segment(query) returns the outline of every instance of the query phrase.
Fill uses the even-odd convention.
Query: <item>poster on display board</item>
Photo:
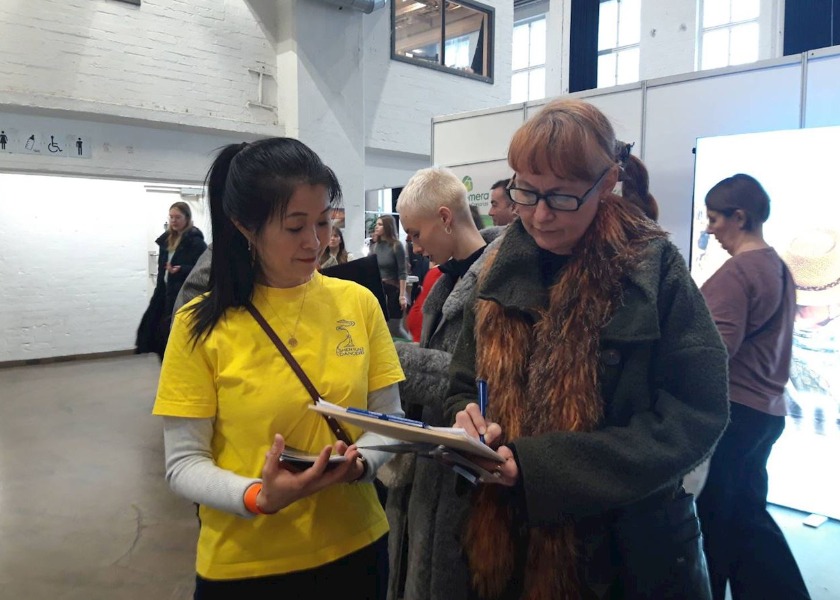
[[[754,176],[765,188],[771,200],[770,216],[763,229],[765,239],[785,260],[797,285],[797,310],[790,380],[786,388],[789,413],[784,434],[775,445],[768,464],[769,480],[769,501],[775,504],[840,519],[840,478],[837,467],[840,450],[840,194],[833,179],[840,145],[840,126],[705,138],[697,140],[690,272],[700,286],[730,257],[706,231],[707,221],[704,199],[707,193],[716,183],[737,173]]]
[[[490,208],[490,196],[491,186],[496,182],[510,177],[512,172],[506,160],[499,160],[490,162],[460,166],[450,167],[464,184],[467,189],[467,198],[470,205],[477,207],[485,226],[492,226],[492,221],[488,215]]]

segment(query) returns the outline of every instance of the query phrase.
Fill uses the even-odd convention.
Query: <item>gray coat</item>
[[[389,539],[390,573],[388,600],[397,600],[401,580],[405,579],[404,600],[444,600],[467,595],[466,567],[458,545],[452,543],[452,536],[458,537],[468,506],[469,495],[456,494],[456,474],[430,460],[404,455],[396,458],[379,471],[379,477],[389,488],[386,510],[391,528]],[[444,422],[443,405],[449,384],[449,369],[452,353],[461,333],[464,309],[471,297],[487,253],[487,249],[457,283],[446,273],[434,285],[423,305],[423,322],[420,344],[398,344],[397,349],[406,379],[400,386],[400,394],[404,407],[409,414],[421,406],[423,421],[435,425],[451,425]],[[493,246],[500,241],[504,227],[481,230],[482,237]]]

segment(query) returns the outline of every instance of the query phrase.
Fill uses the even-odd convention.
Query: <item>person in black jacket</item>
[[[176,297],[188,275],[201,255],[207,247],[202,232],[192,224],[191,208],[184,202],[176,202],[169,209],[168,229],[155,242],[159,247],[157,282],[152,298],[138,328],[136,344],[136,353],[154,352],[162,360],[168,337],[171,320]]]

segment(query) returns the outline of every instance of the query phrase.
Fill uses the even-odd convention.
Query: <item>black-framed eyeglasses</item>
[[[602,181],[605,175],[609,172],[613,165],[604,170],[591,187],[581,196],[554,193],[544,194],[532,190],[520,188],[510,185],[507,189],[512,200],[515,204],[525,206],[534,206],[538,204],[539,200],[544,200],[550,209],[562,211],[576,211],[587,201],[589,197]],[[512,179],[511,184],[516,183]]]

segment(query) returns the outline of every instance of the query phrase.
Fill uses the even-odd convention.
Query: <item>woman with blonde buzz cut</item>
[[[485,246],[499,235],[501,228],[478,230],[471,215],[465,186],[450,169],[433,167],[418,171],[401,191],[397,206],[403,228],[441,270],[442,274],[429,293],[423,305],[422,332],[419,344],[397,344],[397,351],[407,378],[400,390],[407,416],[436,425],[444,425],[443,406],[448,384],[448,371],[451,355],[461,331],[464,306],[475,286]],[[466,592],[465,568],[453,569],[453,565],[464,564],[460,548],[453,544],[466,510],[468,497],[455,495],[455,477],[450,471],[431,461],[414,461],[413,455],[392,461],[381,475],[390,487],[386,510],[392,529],[389,542],[391,569],[388,598],[396,599],[404,584],[404,599],[451,599],[455,590]]]

